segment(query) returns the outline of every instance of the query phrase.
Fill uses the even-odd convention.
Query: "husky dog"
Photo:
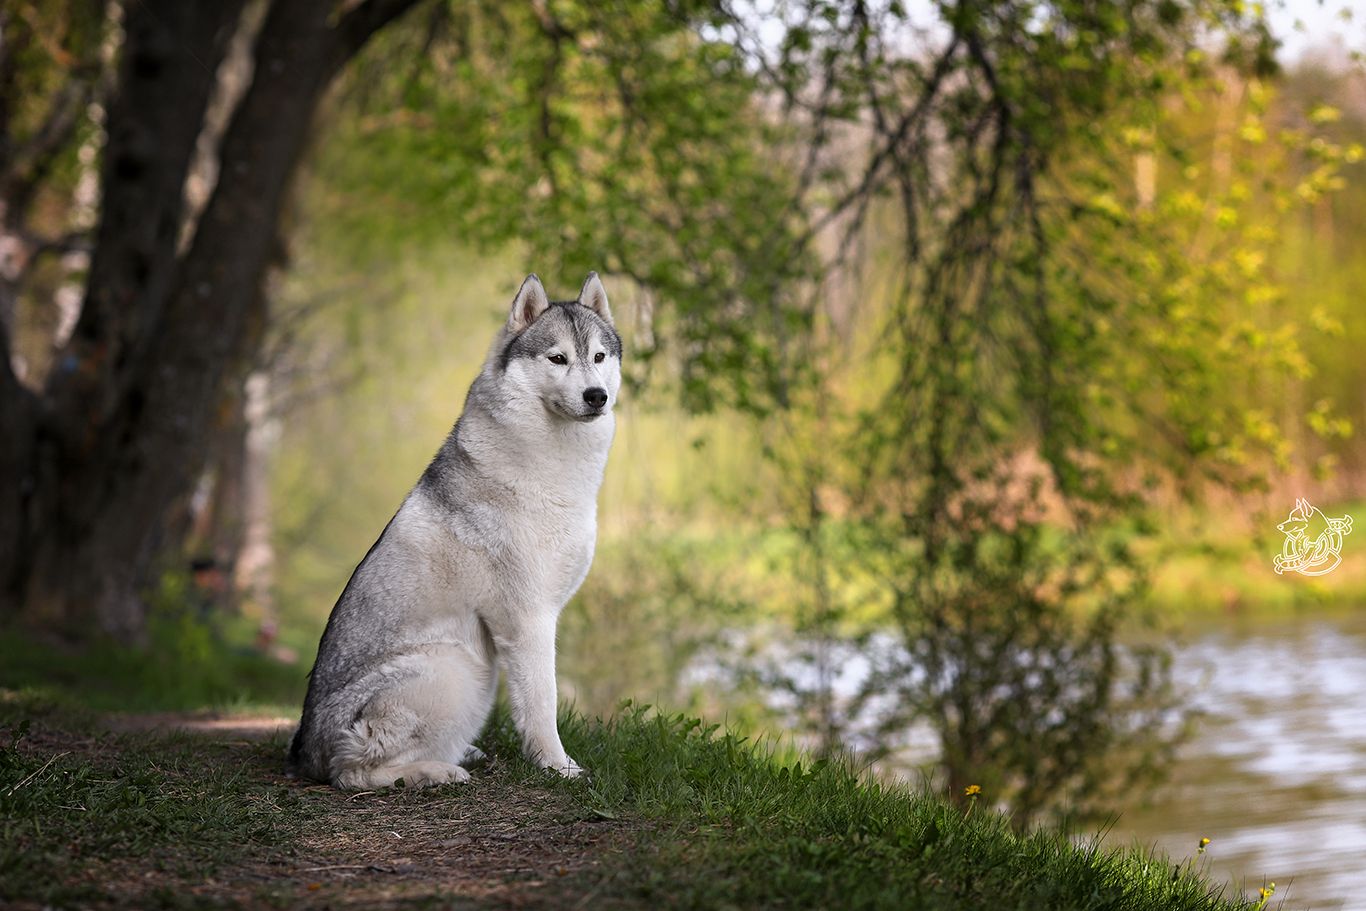
[[[596,273],[590,273],[576,301],[551,302],[536,275],[527,276],[445,443],[353,574],[333,610],[321,639],[300,722],[288,753],[291,771],[344,788],[385,788],[400,779],[414,787],[469,780],[463,764],[482,755],[473,745],[491,711],[500,667],[505,674],[512,715],[528,758],[569,778],[584,773],[562,746],[556,719],[555,635],[558,616],[587,574],[594,553],[597,497],[614,431],[613,409],[620,385],[621,340],[613,325],[605,291]]]

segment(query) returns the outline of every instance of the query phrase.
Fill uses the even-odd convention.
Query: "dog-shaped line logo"
[[[1274,571],[1279,575],[1289,571],[1308,576],[1317,576],[1329,573],[1340,564],[1343,538],[1352,531],[1352,516],[1332,518],[1326,516],[1305,499],[1297,498],[1293,509],[1286,520],[1276,527],[1285,535],[1282,553],[1274,558]]]

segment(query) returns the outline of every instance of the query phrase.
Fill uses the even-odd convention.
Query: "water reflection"
[[[1110,839],[1155,844],[1177,859],[1192,855],[1201,836],[1213,839],[1207,855],[1213,877],[1256,888],[1264,878],[1277,882],[1277,897],[1286,896],[1286,907],[1366,911],[1366,613],[1347,616],[1244,625],[1201,631],[1177,652],[1176,674],[1208,717],[1195,740],[1184,750],[1170,784],[1149,807],[1131,809],[1121,817]]]

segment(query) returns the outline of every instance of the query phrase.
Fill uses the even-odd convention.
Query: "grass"
[[[595,773],[583,796],[597,812],[638,815],[674,826],[642,884],[641,898],[675,907],[803,907],[965,909],[1245,909],[1254,903],[1224,897],[1188,866],[1176,866],[1136,851],[1108,850],[1052,832],[1016,835],[1003,817],[982,808],[966,813],[931,795],[864,779],[842,764],[783,761],[748,742],[688,718],[630,709],[607,723],[568,718],[566,740],[570,750]]]
[[[630,705],[607,722],[568,714],[561,724],[568,751],[593,772],[588,781],[562,782],[521,761],[507,714],[497,713],[481,744],[491,759],[469,784],[431,790],[349,794],[285,779],[281,774],[282,734],[265,740],[168,732],[109,733],[106,718],[42,690],[0,693],[0,903],[64,907],[322,907],[341,903],[370,907],[818,908],[979,909],[1138,909],[1244,911],[1256,902],[1222,897],[1197,871],[1132,851],[1104,850],[1051,832],[1019,837],[985,803],[966,813],[933,796],[867,780],[839,763],[811,763],[685,718]]]
[[[256,653],[186,614],[162,612],[150,618],[147,645],[137,650],[108,641],[95,641],[78,650],[58,640],[37,637],[22,630],[0,627],[0,686],[12,689],[35,688],[91,709],[105,711],[247,710],[258,711],[267,706],[295,711],[302,701],[309,664],[283,665]]]
[[[593,846],[593,834],[581,831],[586,819],[601,819],[563,795],[524,785],[535,770],[496,762],[468,788],[353,795],[283,777],[283,735],[262,740],[172,732],[110,733],[99,717],[41,694],[2,691],[0,711],[0,906],[169,908],[333,906],[342,901],[375,907],[434,901],[451,907],[472,870],[516,887],[518,870],[508,862],[534,846],[570,874],[573,862],[554,841]],[[465,845],[454,849],[451,837],[462,835]]]
[[[0,726],[6,741],[0,751],[0,900],[15,902],[25,900],[58,907],[119,900],[128,882],[153,876],[154,887],[147,893],[134,887],[138,901],[162,908],[179,904],[163,882],[190,878],[212,870],[239,851],[286,844],[296,836],[308,814],[300,791],[261,785],[250,765],[217,761],[224,752],[182,735],[157,738],[94,735],[91,720],[47,700],[9,696],[3,705]],[[84,745],[71,743],[73,731],[86,735]]]

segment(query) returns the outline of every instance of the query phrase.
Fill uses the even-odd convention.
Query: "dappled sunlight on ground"
[[[110,729],[117,732],[168,731],[182,731],[212,735],[218,738],[265,739],[280,734],[291,734],[299,719],[293,717],[273,716],[231,715],[186,713],[153,713],[130,715],[110,715],[107,720]]]

